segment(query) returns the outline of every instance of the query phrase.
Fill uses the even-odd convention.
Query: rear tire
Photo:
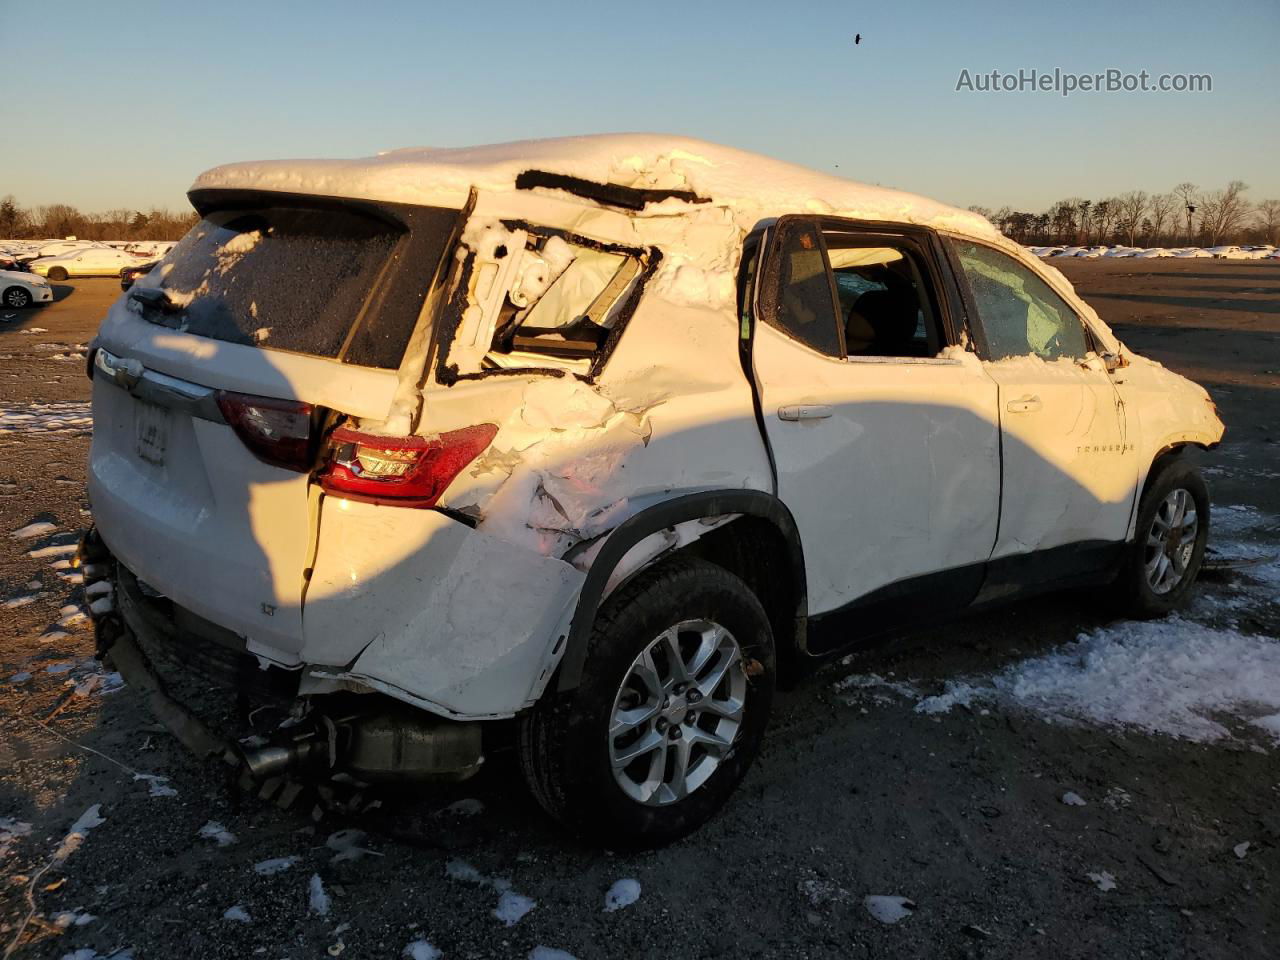
[[[2,299],[5,307],[18,309],[27,307],[31,305],[32,299],[31,295],[26,289],[15,286],[5,290]]]
[[[68,273],[66,269],[61,267],[54,267],[48,271],[48,279],[55,281],[64,281],[68,279]]]
[[[1122,614],[1139,619],[1159,618],[1177,610],[1187,602],[1202,563],[1209,531],[1210,509],[1208,489],[1197,467],[1180,457],[1173,457],[1157,464],[1139,502],[1134,542],[1128,546],[1114,589]]]
[[[611,848],[644,848],[665,845],[697,829],[723,806],[759,752],[770,710],[775,681],[775,652],[768,619],[757,598],[742,580],[723,568],[702,560],[676,559],[643,572],[609,598],[598,613],[580,686],[569,695],[548,694],[520,723],[521,766],[537,800],[559,822]]]

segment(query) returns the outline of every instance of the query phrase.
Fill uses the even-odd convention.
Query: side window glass
[[[941,344],[940,329],[929,282],[927,268],[910,245],[861,240],[853,235],[828,234],[825,239],[836,288],[847,356],[932,357],[938,354]]]
[[[815,224],[800,221],[782,223],[763,279],[766,298],[762,308],[765,320],[800,342],[824,354],[835,357],[843,356],[831,280],[822,243],[821,232]]]
[[[1037,275],[1005,254],[981,245],[952,241],[972,294],[993,360],[1033,354],[1047,360],[1085,357],[1089,349],[1082,322],[1074,310]]]

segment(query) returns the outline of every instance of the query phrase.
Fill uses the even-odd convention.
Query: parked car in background
[[[480,768],[494,732],[514,744],[534,796],[553,816],[611,846],[657,846],[695,830],[725,803],[762,747],[777,676],[870,637],[1058,585],[1102,585],[1134,616],[1160,617],[1188,602],[1209,536],[1209,494],[1187,449],[1217,445],[1224,430],[1206,390],[1128,349],[1062,277],[973,213],[692,139],[617,134],[461,149],[396,151],[367,159],[227,165],[200,176],[189,195],[202,218],[165,261],[112,306],[90,348],[94,425],[87,480],[95,526],[80,547],[98,642],[131,683],[154,663],[214,679],[269,738],[255,747],[220,737],[154,692],[181,738],[211,756],[232,756],[262,784],[339,774],[358,781],[465,778]]]
[[[120,270],[121,289],[126,292],[131,288],[136,280],[147,275],[157,264],[159,260],[151,260],[140,264],[127,266]]]
[[[25,259],[32,260],[60,256],[79,250],[104,246],[94,241],[78,240],[60,240],[43,244],[27,255]]]
[[[37,305],[42,305],[52,302],[53,298],[51,287],[45,279],[31,273],[20,271],[0,270],[0,304],[7,308],[21,308]]]
[[[137,256],[106,246],[95,246],[76,250],[54,257],[44,257],[30,262],[29,267],[31,271],[48,277],[52,280],[59,281],[74,277],[119,276],[122,269],[145,262]]]

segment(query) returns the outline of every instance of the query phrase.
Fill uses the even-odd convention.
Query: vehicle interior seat
[[[889,289],[868,291],[859,297],[850,311],[846,324],[846,349],[849,356],[923,356],[922,344],[915,339],[919,322],[918,305],[914,291],[905,288]]]

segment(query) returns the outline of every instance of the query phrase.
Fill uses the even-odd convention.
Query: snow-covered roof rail
[[[920,223],[979,237],[995,237],[997,232],[985,218],[909,193],[856,182],[753,153],[685,137],[653,134],[603,134],[456,148],[406,148],[355,159],[265,161],[222,165],[199,175],[191,189],[226,188],[276,191],[404,203],[462,207],[472,187],[485,191],[513,191],[519,188],[566,190],[602,203],[637,210],[658,204],[708,202],[734,209],[740,222],[790,213],[813,213],[861,219]]]

